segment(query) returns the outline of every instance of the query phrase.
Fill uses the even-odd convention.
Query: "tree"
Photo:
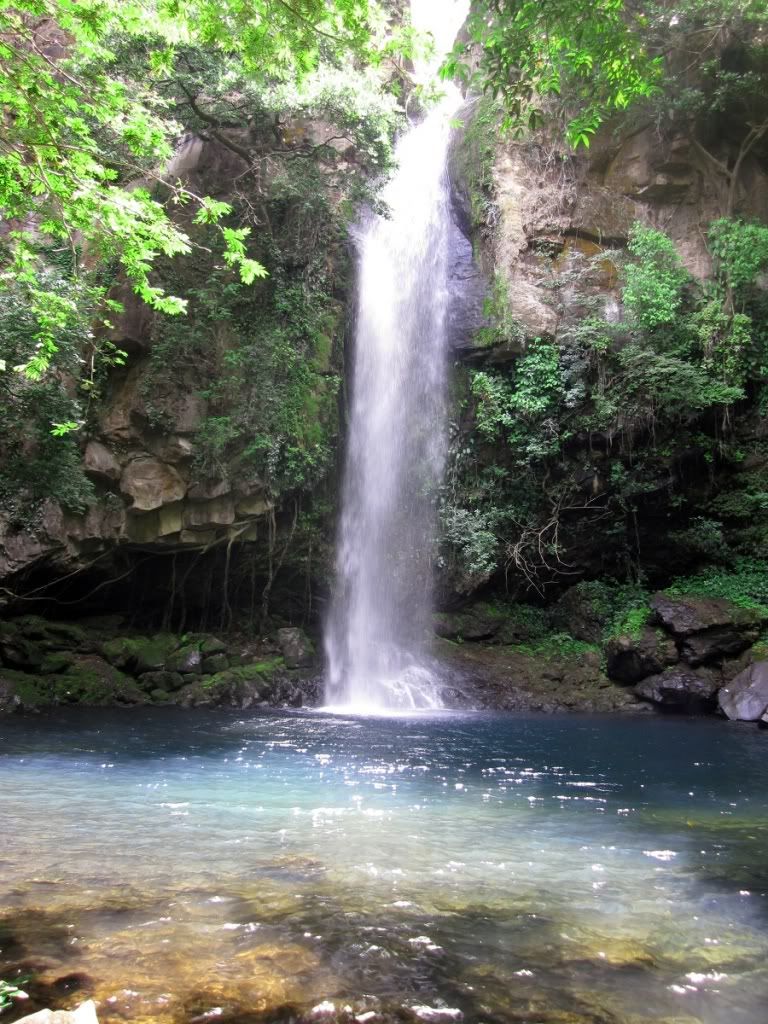
[[[473,0],[465,38],[459,42],[441,70],[445,77],[456,76],[500,99],[505,111],[504,128],[516,130],[536,127],[543,118],[541,101],[547,97],[567,95],[579,109],[567,120],[566,135],[573,146],[586,145],[606,115],[652,93],[661,73],[661,59],[650,54],[643,41],[648,19],[643,13],[630,11],[623,0]],[[475,70],[471,70],[473,52],[479,52]]]
[[[0,133],[0,216],[7,226],[0,253],[0,287],[21,289],[35,320],[36,353],[22,368],[29,377],[40,378],[56,355],[58,337],[78,313],[74,299],[46,286],[46,258],[67,251],[70,275],[76,279],[95,266],[119,268],[142,299],[156,309],[171,315],[184,312],[185,299],[166,293],[150,279],[158,255],[172,256],[191,251],[190,237],[168,216],[171,205],[193,205],[195,222],[217,225],[224,260],[247,284],[268,271],[247,253],[248,228],[229,226],[230,205],[195,193],[163,173],[181,130],[156,84],[172,73],[178,49],[195,45],[228,56],[248,78],[266,83],[300,78],[316,65],[320,54],[362,53],[369,37],[371,10],[368,0],[121,0],[119,5],[93,0],[16,0],[0,3],[0,97],[4,110]],[[114,45],[127,37],[150,39],[145,66],[128,77],[116,62]],[[89,303],[103,299],[105,286],[89,289]],[[115,310],[115,303],[101,305],[104,316]]]

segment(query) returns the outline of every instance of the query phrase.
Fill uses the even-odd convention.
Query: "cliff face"
[[[324,141],[334,133],[329,124],[298,120],[280,125],[282,156],[262,161],[263,179],[240,184],[247,166],[242,157],[215,139],[188,138],[168,172],[197,192],[234,203],[239,223],[249,225],[269,277],[246,287],[218,259],[205,228],[186,224],[194,243],[193,254],[159,267],[166,285],[189,298],[189,315],[176,319],[153,314],[119,281],[110,294],[124,309],[102,333],[101,348],[117,354],[90,384],[83,427],[52,446],[45,436],[36,442],[30,424],[35,410],[20,402],[19,423],[9,424],[3,444],[8,468],[0,517],[0,571],[11,606],[29,611],[27,596],[44,609],[47,598],[90,611],[104,603],[122,611],[144,609],[148,619],[176,600],[175,620],[199,618],[208,603],[246,605],[257,619],[279,563],[302,597],[315,562],[322,564],[325,538],[333,531],[323,497],[334,472],[344,360],[345,302],[351,291],[344,211],[357,158],[349,140]],[[68,453],[68,481],[44,485],[34,476],[47,451],[50,461]],[[51,387],[75,395],[78,382],[60,373]]]
[[[721,168],[733,165],[740,147],[725,134],[705,148],[691,131],[641,121],[605,126],[588,151],[568,154],[557,140],[535,137],[520,141],[500,139],[493,104],[485,99],[468,103],[450,162],[457,215],[474,241],[476,258],[487,284],[484,319],[456,353],[453,453],[443,500],[442,595],[447,607],[488,585],[519,594],[557,595],[563,588],[585,578],[641,576],[657,586],[710,563],[754,554],[768,537],[765,507],[753,495],[765,492],[768,448],[759,353],[765,315],[764,280],[758,275],[741,306],[750,315],[752,361],[730,396],[717,390],[736,379],[712,365],[727,332],[722,268],[713,265],[712,225],[727,216],[758,225],[768,221],[766,154],[756,147],[743,158],[737,181],[728,181]],[[678,289],[674,319],[647,329],[626,304],[627,264],[643,268],[646,291],[674,270]]]

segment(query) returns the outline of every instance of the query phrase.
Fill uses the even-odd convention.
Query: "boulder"
[[[113,482],[119,480],[121,473],[121,466],[114,454],[102,443],[96,440],[92,440],[87,443],[84,455],[84,469],[88,475]]]
[[[314,646],[302,629],[295,627],[288,627],[277,630],[277,642],[285,660],[285,667],[290,668],[306,668],[313,664],[315,656]]]
[[[214,636],[204,636],[200,643],[200,650],[205,656],[223,653],[227,653],[227,645],[221,640]]]
[[[37,644],[21,635],[17,635],[10,639],[0,641],[0,657],[5,665],[17,670],[35,672],[41,668],[44,657],[43,650]]]
[[[173,673],[179,673],[184,675],[193,674],[198,675],[201,671],[203,658],[200,650],[198,644],[188,644],[171,654],[167,659],[165,663],[166,670]]]
[[[678,653],[673,640],[646,626],[637,637],[625,635],[613,638],[606,645],[607,673],[610,679],[626,684],[636,683],[648,676],[659,674],[668,666],[674,665],[678,660]]]
[[[140,636],[118,637],[101,644],[101,653],[108,662],[118,668],[134,672],[138,675],[167,668],[166,661],[178,643],[174,636],[161,634],[152,637]]]
[[[602,640],[609,616],[588,593],[582,585],[571,588],[560,597],[552,610],[552,622],[556,629],[584,642],[599,644]]]
[[[748,649],[757,638],[759,634],[756,629],[748,629],[742,632],[731,627],[716,627],[686,638],[680,645],[680,651],[682,658],[692,666],[697,666],[707,662],[726,657],[733,657]]]
[[[94,1000],[87,1000],[71,1011],[44,1009],[20,1018],[16,1024],[98,1024]]]
[[[687,706],[707,703],[713,700],[721,681],[712,673],[705,670],[702,674],[695,674],[683,668],[669,668],[660,674],[647,677],[635,686],[634,691],[639,697],[662,705],[673,706]]]
[[[187,683],[174,697],[175,701],[183,707],[212,706],[229,706],[244,709],[259,703],[269,702],[275,699],[275,689],[277,682],[284,673],[285,664],[283,658],[275,658],[270,660],[228,669],[207,678],[197,677],[195,681]]]
[[[225,653],[218,653],[203,657],[201,668],[203,674],[215,674],[226,670],[229,666],[229,659]]]
[[[655,620],[676,637],[682,658],[694,667],[709,662],[738,655],[749,647],[758,637],[762,616],[756,610],[742,608],[725,599],[658,593],[650,601]]]
[[[123,472],[120,482],[120,490],[132,500],[134,509],[140,511],[151,511],[184,498],[186,491],[186,484],[176,469],[172,466],[150,457],[140,457],[130,462]]]
[[[78,656],[64,674],[44,677],[50,680],[52,703],[74,703],[99,706],[118,704],[138,704],[146,702],[146,697],[134,679],[118,670],[96,655]]]
[[[80,625],[70,623],[51,621],[36,615],[26,615],[13,620],[13,628],[27,639],[36,641],[45,649],[92,649],[92,643],[85,629]]]
[[[721,689],[718,695],[718,702],[721,710],[730,720],[755,721],[761,719],[768,709],[768,661],[761,661],[753,664],[740,673],[726,686]]]
[[[671,596],[661,592],[652,597],[650,604],[657,621],[676,637],[682,638],[713,629],[729,627],[739,630],[749,630],[759,626],[762,617],[757,611],[740,607],[727,600],[696,596],[677,595]]]
[[[155,690],[162,690],[166,692],[174,691],[179,689],[184,685],[184,681],[180,673],[168,671],[154,671],[141,674],[138,680],[139,684],[143,690],[151,694]]]

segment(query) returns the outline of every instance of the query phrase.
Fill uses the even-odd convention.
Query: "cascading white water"
[[[444,99],[418,124],[406,133],[397,146],[398,169],[382,194],[391,214],[386,218],[371,216],[360,233],[358,297],[350,425],[337,554],[337,587],[326,629],[327,703],[373,710],[441,707],[441,701],[425,642],[431,605],[435,491],[442,475],[447,440],[445,420],[447,271],[450,206],[446,161],[452,119],[462,99],[451,85]],[[433,32],[438,43],[449,44],[465,13],[466,3],[448,3],[444,0],[421,0],[413,6],[414,20]]]

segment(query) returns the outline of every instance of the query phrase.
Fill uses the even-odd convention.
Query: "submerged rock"
[[[718,695],[718,702],[721,710],[730,720],[756,721],[762,718],[768,708],[768,661],[761,661],[750,666],[739,674],[726,686],[721,689]]]
[[[71,1011],[44,1009],[21,1018],[16,1024],[98,1024],[98,1020],[94,1000],[87,1000]]]

